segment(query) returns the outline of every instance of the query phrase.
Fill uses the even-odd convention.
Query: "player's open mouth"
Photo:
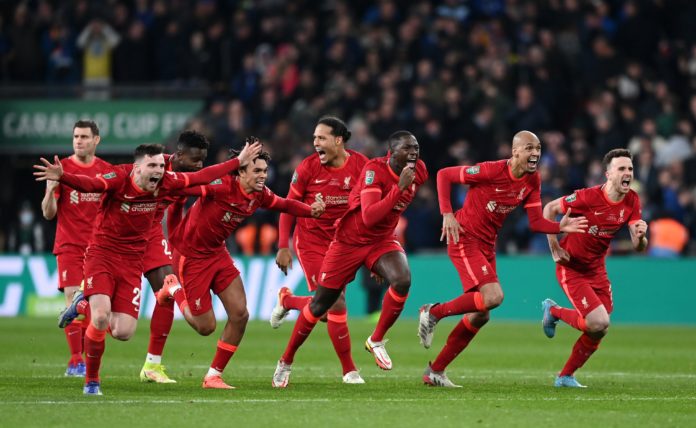
[[[149,180],[149,182],[153,184],[157,184],[159,181],[161,177],[157,176],[152,176]]]
[[[622,189],[627,190],[630,186],[630,182],[632,181],[628,178],[626,178],[621,181],[621,185]]]
[[[411,157],[413,158],[408,158],[407,161],[406,166],[413,169],[415,168],[417,161],[417,157]]]
[[[530,156],[528,159],[527,164],[529,169],[534,169],[537,167],[538,161],[538,156]]]
[[[326,157],[326,152],[324,150],[320,149],[316,149],[317,152],[321,161],[324,161]]]

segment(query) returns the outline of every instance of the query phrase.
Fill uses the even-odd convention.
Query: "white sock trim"
[[[148,353],[147,352],[146,361],[148,363],[161,364],[161,355],[155,355]]]

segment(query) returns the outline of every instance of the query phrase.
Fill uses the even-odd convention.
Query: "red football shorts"
[[[212,310],[212,298],[210,293],[211,289],[215,294],[220,294],[241,274],[234,265],[229,253],[225,250],[210,256],[199,258],[186,257],[174,251],[174,266],[180,282],[184,288],[191,312],[196,316]]]
[[[61,292],[66,287],[75,286],[79,286],[84,278],[85,249],[83,248],[72,246],[66,246],[65,249],[62,249],[60,254],[56,255],[57,267],[59,275],[58,288]]]
[[[130,315],[137,319],[140,310],[141,292],[142,256],[138,256],[118,254],[101,247],[91,246],[87,248],[85,267],[85,286],[84,293],[86,297],[97,294],[104,294],[111,297],[111,311]]]
[[[388,253],[396,251],[405,252],[399,242],[394,239],[388,239],[374,244],[360,245],[351,245],[343,243],[339,241],[332,241],[326,254],[321,269],[321,275],[317,282],[324,287],[332,289],[342,289],[355,278],[356,273],[363,264],[370,270],[380,257]]]
[[[585,317],[593,310],[603,304],[608,314],[611,314],[613,310],[613,303],[611,287],[605,268],[599,271],[586,272],[582,272],[557,264],[556,267],[556,275],[560,284],[568,298],[578,312]]]
[[[146,273],[163,266],[170,265],[172,264],[172,255],[171,248],[168,241],[164,236],[160,225],[156,225],[152,229],[151,236],[148,242],[144,256],[143,267],[143,272]]]
[[[459,242],[455,244],[451,242],[448,246],[448,254],[458,273],[461,281],[464,292],[475,290],[481,285],[499,282],[496,271],[495,248],[466,233],[460,233]]]
[[[325,255],[327,254],[330,242],[321,243],[323,242],[306,241],[300,234],[295,233],[293,244],[296,255],[305,275],[309,292],[314,292],[317,287],[317,283]]]

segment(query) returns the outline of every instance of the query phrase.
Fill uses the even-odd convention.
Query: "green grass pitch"
[[[387,348],[395,365],[390,373],[379,370],[361,344],[374,326],[366,320],[350,320],[354,357],[367,384],[363,385],[342,385],[339,366],[322,323],[297,355],[288,389],[274,390],[270,379],[293,326],[289,321],[278,330],[272,330],[267,322],[251,322],[239,350],[226,370],[225,379],[238,388],[231,391],[201,390],[200,382],[212,358],[217,336],[200,337],[181,321],[175,322],[163,360],[177,385],[142,384],[137,377],[145,356],[148,334],[148,320],[143,320],[134,339],[124,343],[108,338],[102,369],[103,397],[83,397],[81,379],[63,378],[68,348],[53,319],[0,319],[0,425],[4,427],[42,426],[91,427],[107,426],[188,427],[453,427],[457,426],[532,427],[696,426],[696,327],[614,325],[602,345],[585,367],[576,374],[579,380],[590,387],[582,390],[552,388],[553,374],[561,368],[578,333],[562,324],[553,340],[544,337],[539,323],[516,323],[492,321],[448,369],[449,378],[465,387],[456,391],[423,386],[420,376],[427,362],[435,357],[453,324],[445,321],[438,325],[432,350],[424,350],[418,343],[415,320],[400,320],[390,332]]]

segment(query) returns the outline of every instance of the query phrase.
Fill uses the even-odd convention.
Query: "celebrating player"
[[[635,251],[644,251],[649,243],[646,238],[647,224],[641,218],[641,205],[637,193],[629,188],[633,178],[633,166],[630,151],[623,149],[615,149],[608,152],[603,160],[607,182],[598,186],[578,190],[571,195],[554,200],[544,207],[543,214],[548,219],[553,219],[558,215],[572,211],[576,215],[584,215],[589,221],[589,228],[586,234],[568,234],[559,242],[555,235],[548,235],[549,244],[556,267],[556,277],[574,309],[560,307],[551,298],[542,301],[544,334],[550,338],[554,337],[557,320],[562,320],[582,333],[573,348],[570,356],[554,383],[555,387],[568,387],[583,388],[574,375],[597,349],[609,326],[613,305],[611,286],[606,271],[605,259],[611,239],[627,223]]]
[[[152,315],[150,323],[150,337],[146,359],[139,375],[142,382],[171,383],[177,382],[168,376],[161,362],[163,350],[172,326],[174,317],[174,301],[168,300],[162,304],[156,303]],[[145,252],[145,258],[143,262],[143,272],[155,293],[161,289],[164,283],[164,278],[173,273],[172,264],[172,253],[168,242],[163,233],[162,220],[167,207],[178,198],[165,198],[158,204]],[[172,155],[165,155],[165,171],[184,172],[195,172],[201,169],[206,158],[209,144],[205,136],[195,131],[184,131],[179,135],[177,143],[177,151]]]
[[[216,319],[213,311],[210,291],[218,295],[227,313],[228,319],[217,345],[215,356],[202,384],[203,388],[222,389],[233,389],[222,378],[222,373],[241,342],[248,319],[245,290],[239,272],[234,265],[225,245],[225,239],[238,228],[239,224],[260,208],[267,208],[302,217],[320,217],[326,205],[319,199],[310,206],[298,201],[278,197],[265,185],[270,157],[267,152],[260,152],[249,164],[239,168],[233,175],[228,175],[208,185],[189,190],[188,194],[201,196],[188,213],[183,221],[171,235],[171,242],[175,250],[175,265],[178,270],[181,285],[174,281],[165,281],[165,285],[158,295],[160,302],[174,299],[190,325],[200,334],[206,336],[212,334],[216,327]]]
[[[140,277],[143,270],[143,258],[158,203],[167,196],[179,194],[184,187],[206,183],[231,171],[246,163],[260,151],[260,144],[246,145],[239,158],[192,173],[165,172],[163,150],[160,144],[139,145],[135,153],[135,164],[130,174],[124,167],[116,166],[111,171],[96,178],[64,172],[57,155],[53,164],[42,158],[42,165],[34,165],[37,181],[55,180],[84,192],[105,192],[86,256],[85,271],[85,295],[89,301],[74,297],[69,310],[62,314],[66,322],[81,313],[90,320],[85,336],[86,375],[83,393],[87,395],[101,395],[99,369],[105,346],[105,337],[108,327],[113,338],[127,341],[135,331],[140,303]],[[176,282],[173,274],[168,280]]]
[[[288,385],[292,364],[296,352],[312,331],[317,322],[338,300],[347,284],[353,280],[358,269],[364,264],[372,271],[389,282],[390,286],[384,298],[381,315],[374,331],[367,339],[365,345],[367,350],[372,353],[378,366],[386,371],[392,369],[392,362],[386,351],[384,335],[400,315],[406,300],[411,282],[409,266],[404,251],[393,235],[400,215],[412,201],[420,185],[424,183],[428,176],[425,165],[419,158],[419,146],[415,137],[409,131],[396,131],[389,138],[390,155],[367,161],[360,175],[359,183],[350,193],[348,210],[340,220],[334,237],[325,256],[317,282],[316,291],[311,301],[302,308],[286,349],[277,365],[272,381],[274,387],[283,388]]]
[[[432,364],[428,364],[422,379],[425,383],[432,386],[457,387],[445,374],[445,369],[468,344],[489,319],[489,311],[502,304],[503,292],[496,273],[495,244],[497,232],[510,212],[520,205],[525,206],[532,231],[556,234],[560,232],[583,232],[587,226],[587,220],[583,217],[571,218],[568,211],[559,224],[549,221],[542,217],[540,193],[540,178],[536,168],[541,154],[541,143],[535,134],[522,130],[514,136],[512,143],[512,157],[508,159],[482,163],[467,167],[451,167],[440,170],[436,176],[440,209],[443,216],[443,226],[441,240],[446,238],[449,256],[458,272],[464,291],[462,295],[448,302],[424,305],[421,309],[418,334],[422,345],[426,348],[430,348],[436,323],[444,317],[465,314],[450,334],[444,347]],[[453,214],[450,198],[451,183],[466,184],[470,187],[463,207]]]
[[[321,218],[298,218],[293,240],[294,249],[304,273],[309,291],[315,292],[322,262],[335,233],[335,221],[345,213],[348,207],[348,197],[368,159],[363,154],[344,148],[351,135],[343,121],[335,117],[328,116],[320,119],[315,129],[313,142],[316,153],[304,159],[297,168],[291,182],[288,198],[310,203],[318,196],[322,197],[326,205],[326,211]],[[340,297],[329,309],[326,317],[328,333],[342,366],[344,383],[361,384],[365,382],[357,370],[351,354],[351,344],[347,321],[345,294],[341,293]],[[291,309],[302,309],[311,298],[307,296],[294,296],[287,287],[281,287],[278,296],[278,302],[271,315],[270,323],[273,328],[278,328]],[[287,270],[292,268],[292,255],[288,247],[289,236],[294,217],[288,214],[281,214],[279,224],[279,248],[276,259],[277,266],[287,275]]]
[[[94,220],[97,214],[101,197],[101,193],[83,193],[53,180],[47,180],[46,192],[41,204],[43,215],[48,221],[58,216],[54,248],[59,276],[58,289],[64,292],[66,306],[70,304],[84,277],[83,267],[86,248],[93,229]],[[73,155],[59,161],[66,172],[76,173],[91,176],[98,176],[112,169],[110,164],[95,156],[96,148],[100,141],[99,129],[95,122],[87,120],[80,120],[73,125]],[[83,332],[86,327],[80,320],[65,326],[65,334],[71,356],[64,376],[85,376],[85,365],[82,355]]]

